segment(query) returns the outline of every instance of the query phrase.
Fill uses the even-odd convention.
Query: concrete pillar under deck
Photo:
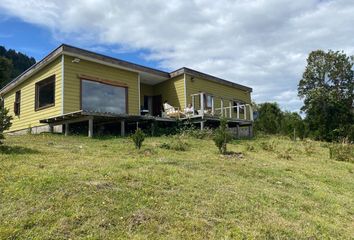
[[[67,123],[65,123],[65,136],[68,136],[69,134],[69,124]]]
[[[203,130],[204,128],[204,121],[201,121],[200,124],[200,129]]]
[[[92,118],[88,120],[88,137],[93,137],[93,119]]]
[[[240,127],[238,123],[237,126],[237,138],[240,138]]]
[[[125,121],[123,120],[120,122],[121,126],[121,136],[124,137],[125,135]]]

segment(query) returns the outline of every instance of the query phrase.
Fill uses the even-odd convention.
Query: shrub
[[[227,128],[227,121],[225,118],[221,118],[220,120],[220,124],[219,128],[216,129],[214,133],[213,140],[218,149],[221,154],[225,154],[227,151],[227,143],[232,139],[230,134]]]
[[[345,143],[341,143],[343,144],[331,144],[329,147],[330,158],[339,161],[354,162],[354,148],[351,144]]]
[[[173,137],[169,143],[162,143],[160,146],[160,148],[169,149],[167,150],[183,151],[187,151],[189,148],[189,144],[183,139],[183,135],[177,135]]]
[[[255,151],[255,147],[252,145],[248,143],[246,143],[246,150],[249,151]]]
[[[4,138],[3,132],[11,127],[12,123],[11,124],[12,116],[8,116],[8,109],[7,109],[2,106],[0,108],[0,144],[2,144],[2,141]]]
[[[275,149],[275,142],[273,141],[269,142],[261,142],[260,144],[262,149],[268,151],[274,151]]]
[[[131,137],[134,143],[136,148],[139,149],[141,148],[142,144],[145,139],[145,135],[141,129],[139,127],[135,132],[135,133],[131,135]]]

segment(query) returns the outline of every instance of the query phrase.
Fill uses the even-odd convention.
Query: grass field
[[[250,140],[236,141],[229,145],[230,151],[243,153],[224,156],[219,155],[212,141],[188,138],[189,150],[177,151],[158,147],[163,143],[167,143],[172,139],[167,137],[147,138],[141,150],[135,150],[129,138],[89,139],[85,137],[52,135],[9,136],[1,148],[0,161],[0,239],[118,239],[122,238],[137,239],[270,239],[321,239],[325,238],[354,239],[354,163],[329,160],[329,150],[323,142],[293,142],[279,136]]]

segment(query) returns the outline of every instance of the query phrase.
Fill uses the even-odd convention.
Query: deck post
[[[249,105],[250,111],[250,120],[253,121],[254,120],[253,117],[253,109],[251,105]]]
[[[240,138],[240,127],[238,123],[237,126],[237,138]]]
[[[195,108],[195,97],[196,96],[192,95],[192,106],[194,110]]]
[[[247,109],[246,105],[242,106],[244,107],[244,120],[247,120]]]
[[[252,123],[249,127],[249,138],[252,138],[253,136],[253,125]]]
[[[151,136],[154,136],[155,128],[155,122],[151,122]]]
[[[52,133],[54,132],[54,126],[53,125],[49,125],[49,132]]]
[[[229,101],[229,111],[230,109],[229,114],[229,118],[232,118],[232,103],[233,102]]]
[[[224,114],[224,103],[222,97],[221,99],[221,115],[223,118]]]
[[[240,107],[238,103],[237,106],[237,119],[240,119]]]
[[[204,128],[204,121],[201,121],[200,124],[200,129],[203,130]]]
[[[121,129],[121,136],[124,137],[125,135],[125,121],[123,120],[120,121],[121,127],[120,131]]]
[[[201,109],[201,116],[204,117],[204,96],[203,98],[204,93],[201,92],[200,94],[201,102],[200,100],[201,103],[201,107],[200,105]]]
[[[212,113],[213,117],[215,113],[214,101],[214,97],[212,97],[211,102],[212,100],[211,104],[212,104],[211,108],[212,106]]]
[[[91,137],[89,138],[93,137],[93,118],[90,118],[88,121],[88,137]]]
[[[65,136],[68,136],[69,134],[69,123],[65,123]]]

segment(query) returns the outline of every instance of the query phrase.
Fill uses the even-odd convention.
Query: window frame
[[[56,79],[55,75],[53,75],[51,76],[46,78],[40,81],[36,82],[35,87],[35,111],[37,111],[41,110],[55,106],[55,92],[56,86],[55,81],[56,83]],[[47,85],[52,83],[54,83],[53,94],[53,103],[40,107],[39,106],[39,88]]]
[[[214,95],[209,93],[203,93],[204,109],[212,109],[212,102],[214,98]],[[210,104],[211,104],[209,107],[208,103],[208,97],[211,97],[212,100]]]
[[[15,117],[16,116],[20,116],[21,110],[21,90],[19,90],[15,92],[14,110]]]
[[[125,113],[121,113],[124,114],[129,114],[129,110],[128,105],[129,107],[128,100],[128,87],[129,86],[118,83],[116,83],[113,81],[103,80],[96,78],[86,76],[84,77],[80,77],[80,110],[84,111],[83,110],[82,105],[83,100],[82,97],[82,89],[83,81],[89,81],[98,83],[112,86],[117,87],[124,88],[125,90]]]

